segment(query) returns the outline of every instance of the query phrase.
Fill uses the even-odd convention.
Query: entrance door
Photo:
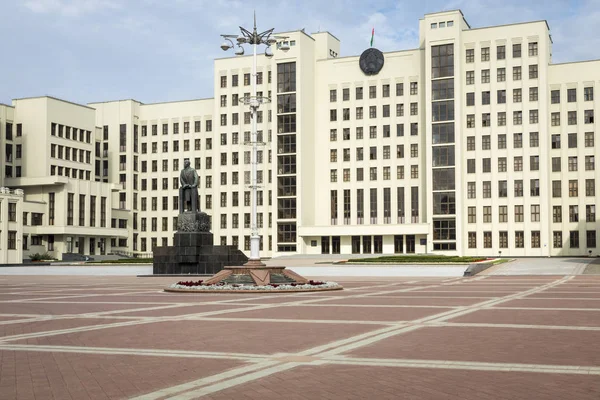
[[[360,236],[352,236],[352,254],[359,254],[360,252]]]
[[[374,236],[374,253],[377,254],[381,254],[383,251],[383,238],[381,235],[378,235]]]
[[[394,238],[394,253],[398,254],[402,254],[403,252],[403,243],[404,239],[403,235],[395,235]]]
[[[79,237],[78,244],[78,250],[79,254],[84,254],[84,237]]]
[[[371,236],[363,236],[363,254],[371,254]]]
[[[415,252],[415,235],[406,235],[406,252],[410,254],[416,253]]]
[[[89,253],[90,255],[94,255],[95,253],[95,238],[90,238],[89,241]]]
[[[332,239],[332,254],[340,254],[341,250],[341,241],[340,236],[333,236]]]
[[[330,252],[330,238],[328,237],[322,237],[321,240],[321,254],[329,254]]]

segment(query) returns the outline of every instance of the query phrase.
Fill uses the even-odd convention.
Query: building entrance
[[[414,254],[415,252],[415,244],[416,238],[415,240],[415,235],[406,235],[406,253],[409,254]]]
[[[333,236],[332,239],[332,254],[340,254],[341,250],[341,241],[340,236]]]
[[[403,253],[404,243],[404,236],[402,235],[395,235],[394,238],[394,253],[397,254],[401,254]]]
[[[330,252],[330,238],[328,237],[322,237],[321,240],[321,254],[329,254]]]

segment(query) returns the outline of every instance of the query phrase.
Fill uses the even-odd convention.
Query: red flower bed
[[[179,285],[189,287],[201,286],[204,280],[199,280],[195,282],[193,281],[181,281],[176,284]],[[325,282],[319,281],[310,280],[306,283],[290,283],[289,285],[293,287],[297,286],[306,285],[317,286],[325,284]],[[220,283],[208,285],[206,286],[224,286],[224,283],[220,282]],[[269,284],[269,286],[276,288],[283,284]],[[232,284],[231,287],[238,287],[242,285],[236,284]],[[283,285],[288,285],[287,283]]]
[[[203,280],[198,280],[197,282],[191,281],[181,281],[177,283],[177,285],[186,286],[188,287],[199,286],[202,284]]]

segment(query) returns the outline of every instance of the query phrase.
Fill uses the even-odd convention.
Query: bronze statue
[[[184,161],[184,169],[181,170],[180,177],[180,181],[181,185],[179,189],[179,213],[182,214],[185,210],[193,212],[200,212],[198,201],[198,188],[199,178],[197,172],[190,165],[190,161],[187,157]],[[187,206],[189,201],[189,207]]]

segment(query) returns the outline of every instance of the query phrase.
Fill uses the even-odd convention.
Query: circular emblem
[[[375,75],[379,73],[382,68],[384,64],[384,58],[383,53],[379,50],[375,48],[369,48],[362,53],[360,57],[359,63],[360,69],[367,75]]]

